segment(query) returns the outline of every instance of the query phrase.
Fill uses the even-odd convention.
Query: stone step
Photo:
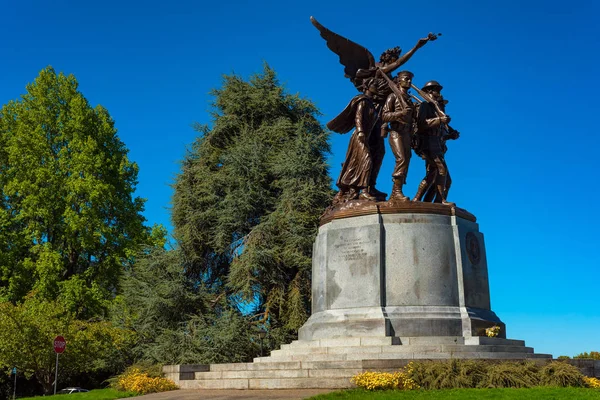
[[[428,345],[455,344],[460,345],[464,344],[464,337],[448,336],[438,337],[440,336],[433,336],[429,337],[399,337],[398,340],[402,345]]]
[[[344,361],[349,359],[347,354],[305,354],[285,355],[280,353],[267,357],[263,357],[255,358],[254,361],[256,363],[262,362],[283,361]],[[378,358],[373,355],[378,353],[365,354],[364,353],[360,353],[363,359],[373,359]],[[360,358],[351,358],[354,359],[362,359]]]
[[[359,360],[390,359],[450,359],[454,358],[461,359],[467,359],[471,358],[476,359],[521,359],[535,357],[548,358],[548,355],[539,355],[525,351],[514,351],[510,352],[504,351],[464,351],[460,352],[440,351],[409,351],[405,352],[383,352],[361,353],[325,354],[307,354],[285,355],[277,355],[256,359],[255,362],[263,363],[289,361],[313,362],[320,361],[336,361]]]
[[[431,359],[458,358],[462,359],[469,358],[521,359],[525,358],[546,359],[552,357],[546,354],[516,353],[510,353],[504,357],[497,352],[489,354],[483,353],[475,355],[472,353],[464,353],[451,355],[446,352],[433,355],[430,353],[424,354],[414,353],[407,356],[395,354],[389,355],[383,355],[379,358],[375,359],[372,354],[365,355],[363,358],[339,360],[339,355],[333,356],[337,359],[329,359],[294,361],[287,361],[275,360],[269,357],[263,357],[260,362],[251,363],[229,364],[214,364],[210,365],[210,372],[227,371],[260,371],[264,370],[331,369],[359,369],[370,370],[393,369],[402,368],[412,360],[417,359]]]
[[[500,345],[525,346],[525,341],[520,340],[497,338],[492,338],[480,336],[471,337],[443,336],[424,336],[420,337],[357,337],[330,339],[324,339],[307,341],[297,340],[293,341],[289,344],[282,345],[280,349],[315,347],[341,347],[364,346],[411,345],[435,345],[444,344],[487,345]]]
[[[366,371],[362,368],[338,369],[329,368],[331,369],[312,369],[308,370],[309,374],[309,377],[320,378],[345,378],[349,379],[356,375]],[[378,372],[387,372],[392,371],[388,369],[386,370],[378,370]],[[395,368],[393,371],[396,372]]]
[[[220,379],[215,379],[213,380],[183,380],[179,381],[178,385],[180,389],[250,389],[248,379],[230,379],[226,380]]]
[[[325,354],[329,351],[327,347],[302,347],[298,348],[292,348],[276,350],[271,351],[270,355],[285,355],[308,354]],[[362,348],[358,346],[354,348]]]
[[[481,351],[479,352],[420,352],[398,353],[393,352],[375,353],[315,354],[305,354],[303,360],[294,361],[282,360],[278,357],[262,357],[260,362],[227,364],[199,365],[166,366],[165,371],[174,375],[181,389],[283,389],[306,388],[349,388],[354,386],[349,379],[357,374],[366,371],[394,372],[415,360],[481,359],[496,360],[515,360],[530,359],[541,365],[552,355],[517,352],[507,352]],[[182,371],[192,376],[187,378],[180,377]],[[500,347],[490,345],[472,347]],[[395,347],[417,347],[415,346],[391,346]],[[292,357],[302,357],[296,354]],[[340,357],[348,358],[340,360]]]
[[[476,352],[472,353],[414,353],[412,358],[416,360],[437,359],[478,359],[501,360],[517,360],[533,358],[551,358],[551,355],[545,355],[530,353],[524,353],[520,352],[516,353],[512,352]],[[383,356],[379,358],[384,358]]]
[[[379,360],[359,360],[327,361],[302,361],[274,362],[269,362],[269,358],[265,357],[262,362],[254,363],[226,364],[214,364],[210,365],[210,372],[227,371],[254,371],[259,370],[314,369],[366,369],[389,368],[400,368],[407,364],[410,360],[401,359]]]
[[[194,374],[196,380],[243,379],[256,379],[279,378],[306,378],[310,377],[319,378],[336,378],[345,377],[349,379],[355,375],[367,370],[359,366],[359,368],[336,368],[314,369],[299,369],[277,370],[257,370],[235,371],[198,372]],[[379,368],[378,372],[394,372],[398,370],[397,368]]]
[[[498,338],[493,338],[482,336],[476,336],[472,337],[464,338],[464,344],[469,345],[498,345],[521,346],[525,346],[525,341],[523,340],[508,339]]]
[[[331,388],[331,389],[342,388],[348,388],[357,387],[348,378],[345,377],[341,378],[307,378],[275,379],[249,379],[249,389],[283,389],[287,388],[292,389]]]
[[[438,344],[436,345],[410,345],[376,346],[324,347],[317,348],[313,347],[299,348],[291,348],[279,350],[275,350],[271,352],[271,357],[288,357],[296,355],[325,354],[341,354],[364,353],[390,353],[439,352],[504,352],[516,352],[533,353],[533,348],[522,346],[494,345],[469,345],[447,344]]]
[[[203,380],[226,379],[239,379],[262,378],[304,378],[309,377],[309,369],[279,369],[273,370],[269,369],[263,370],[249,370],[202,372],[195,373],[195,379]]]
[[[394,337],[348,337],[350,338],[327,339],[312,340],[310,341],[295,340],[288,344],[281,345],[281,349],[313,347],[335,347],[339,346],[343,347],[358,346],[383,346],[400,344],[400,338]]]
[[[550,354],[536,353],[534,354],[532,354],[530,358],[543,359],[551,359],[554,357]]]
[[[400,337],[399,340],[402,345],[420,345],[443,344],[449,344],[482,345],[502,345],[521,346],[525,346],[525,341],[521,340],[498,338],[494,338],[482,336],[465,337],[447,336],[423,336],[419,337]]]
[[[326,388],[337,389],[355,387],[347,377],[330,377],[324,378],[311,377],[307,378],[274,378],[226,379],[188,380],[180,381],[179,387],[182,389],[293,389]]]
[[[183,389],[262,389],[325,388],[348,388],[353,387],[349,379],[359,373],[369,370],[374,370],[382,372],[394,372],[409,363],[411,359],[380,359],[378,360],[357,360],[318,362],[303,362],[271,363],[265,362],[260,365],[248,363],[243,364],[245,369],[223,370],[207,372],[195,372],[195,380],[181,380],[178,385]],[[462,354],[454,358],[488,359],[504,360],[530,358],[534,359],[551,358],[551,355],[537,354],[509,353],[497,353],[481,352],[483,353]],[[451,358],[449,353],[439,353],[432,357],[432,354],[422,354],[414,353],[413,359],[429,360]],[[233,364],[211,365],[211,370],[217,366],[224,368]],[[380,354],[382,358],[390,354]]]
[[[285,344],[281,346],[281,350],[308,348],[335,347],[342,347],[346,348],[351,347],[376,346],[405,345],[441,345],[445,344],[449,345],[453,344],[460,345],[496,345],[519,346],[525,346],[525,342],[521,340],[483,337],[455,337],[449,336],[437,337],[433,336],[431,337],[356,337],[333,339],[325,339],[306,341],[296,340],[289,344]]]
[[[268,370],[278,370],[311,369],[325,369],[329,368],[336,369],[355,368],[353,369],[368,367],[372,364],[362,360],[330,361],[318,361],[314,362],[308,361],[273,361],[268,357],[263,357],[260,362],[237,364],[214,364],[210,365],[210,372],[229,371],[245,371]],[[395,365],[386,364],[381,366],[385,367],[394,368]]]
[[[228,370],[226,371],[244,370],[248,370],[248,367],[254,363],[223,363],[221,364],[210,364],[210,370],[211,372]],[[284,363],[279,361],[277,364],[289,364],[295,366],[300,366],[300,362],[290,362],[292,361]]]
[[[234,371],[257,370],[263,370],[267,369],[272,370],[297,369],[301,369],[302,365],[300,361],[284,361],[280,362],[274,362],[252,363],[226,364],[210,364],[210,371]],[[264,359],[268,359],[268,357],[264,357]]]

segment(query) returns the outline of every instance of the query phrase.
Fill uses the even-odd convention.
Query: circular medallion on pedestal
[[[480,247],[479,242],[476,236],[473,232],[468,232],[466,236],[466,249],[468,257],[470,261],[473,265],[478,265],[481,260],[481,251]]]

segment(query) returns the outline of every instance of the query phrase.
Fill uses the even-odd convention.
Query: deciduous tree
[[[62,335],[68,344],[64,353],[60,355],[59,382],[72,375],[83,372],[91,372],[111,368],[119,351],[127,351],[132,341],[132,333],[112,326],[111,322],[101,321],[94,322],[77,320],[66,304],[58,301],[47,301],[31,295],[22,304],[14,305],[9,302],[0,302],[0,368],[5,369],[15,367],[28,378],[33,376],[43,387],[46,394],[52,392],[55,370],[55,354],[53,348],[53,339],[58,335]]]
[[[45,299],[62,298],[80,318],[103,313],[116,290],[119,276],[141,246],[149,241],[149,231],[142,215],[144,200],[134,196],[138,170],[137,165],[128,159],[126,146],[118,137],[114,122],[106,109],[101,106],[92,107],[80,91],[75,76],[58,74],[50,67],[43,70],[19,100],[11,101],[0,109],[0,298],[14,302],[21,301],[30,290]]]

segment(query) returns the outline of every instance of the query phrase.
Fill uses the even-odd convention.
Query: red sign
[[[57,336],[54,340],[54,344],[53,342],[54,347],[54,351],[57,353],[63,353],[65,350],[66,346],[66,342],[63,336]]]

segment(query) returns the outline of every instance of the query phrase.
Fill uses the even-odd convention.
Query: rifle
[[[416,96],[411,94],[410,96],[415,100],[416,100],[417,103],[420,104],[422,103],[422,100]]]
[[[411,87],[424,99],[428,102],[431,103],[434,107],[438,116],[443,118],[448,116],[439,108],[439,106],[435,100],[427,93],[421,90],[413,84],[411,84]]]
[[[408,106],[405,101],[402,93],[397,87],[395,83],[388,77],[386,73],[385,73],[379,69],[378,71],[384,78],[393,92],[397,96],[401,103],[403,108],[407,108]]]
[[[446,114],[441,110],[436,100],[427,93],[421,90],[413,84],[411,84],[411,86],[421,97],[434,106],[436,113],[437,114],[439,118],[448,118]],[[448,131],[449,133],[450,127],[449,129],[448,123],[445,122],[441,124],[446,127],[446,131]]]

